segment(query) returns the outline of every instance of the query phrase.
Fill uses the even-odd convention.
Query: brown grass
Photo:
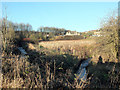
[[[82,86],[78,86],[78,82],[74,83],[74,80],[72,84],[71,81],[69,79],[74,77],[73,70],[74,69],[70,69],[74,66],[75,61],[72,57],[71,55],[71,59],[69,56],[65,55],[61,56],[54,56],[54,58],[50,56],[52,58],[47,58],[49,57],[43,54],[42,53],[37,56],[37,52],[35,53],[36,52],[30,53],[33,51],[29,52],[28,53],[30,57],[24,57],[20,55],[14,55],[10,54],[8,57],[8,55],[4,55],[2,59],[2,71],[3,77],[2,84],[2,88],[42,88],[40,89],[47,88],[60,88],[64,87],[71,88],[79,88],[84,86],[85,88],[86,84],[82,83]],[[68,62],[67,58],[69,57],[70,58]],[[59,68],[64,68],[60,70],[59,69]]]
[[[87,40],[83,39],[85,40],[67,40],[53,41],[47,41],[41,42],[38,44],[48,48],[60,47],[64,46],[65,47],[70,47],[83,46],[90,46],[96,44],[95,40]]]
[[[61,53],[67,53],[78,56],[78,57],[83,58],[86,56],[91,56],[93,57],[92,60],[93,61],[97,63],[98,61],[99,56],[101,56],[103,59],[104,64],[106,61],[109,62],[118,62],[118,61],[115,56],[114,47],[114,45],[112,44],[104,44],[105,41],[104,40],[102,41],[101,37],[99,38],[98,36],[97,38],[93,38],[78,40],[68,40],[52,41],[44,41],[39,43],[39,46],[44,46],[42,47],[47,48],[51,50],[55,50],[60,52]]]
[[[62,54],[66,53],[74,55],[79,57],[80,58],[84,58],[86,56],[92,56],[91,52],[92,50],[90,49],[93,49],[96,44],[95,40],[94,39],[88,40],[90,39],[85,39],[81,40],[67,40],[53,41],[49,41],[41,42],[40,41],[39,46],[44,46],[42,47],[47,48],[51,50],[55,50],[61,53]]]
[[[91,78],[86,81],[88,82],[77,82],[79,81],[75,79],[74,72],[75,69],[74,69],[81,58],[86,58],[84,57],[92,55],[94,60],[96,56],[98,60],[99,55],[100,54],[96,53],[99,45],[97,44],[96,44],[95,40],[90,39],[92,40],[84,39],[86,40],[74,40],[54,41],[49,41],[41,42],[39,43],[39,47],[36,45],[34,45],[36,49],[37,50],[28,50],[28,55],[30,55],[25,57],[25,58],[20,55],[11,55],[13,54],[8,55],[4,55],[2,61],[2,75],[3,73],[2,79],[3,77],[2,84],[2,88],[42,88],[40,89],[49,88],[54,88],[52,87],[58,88],[58,89],[62,87],[71,88],[77,88],[96,87],[105,87],[104,83],[105,84],[107,81],[108,87],[111,85],[111,87],[118,87],[119,80],[119,76],[120,73],[117,73],[118,75],[115,75],[116,71],[119,72],[117,67],[114,71],[114,66],[113,69],[112,69],[111,63],[106,64],[106,63],[101,64],[103,65],[97,64],[93,65],[92,63],[90,67],[88,68],[89,72],[87,73],[92,73],[92,75],[88,76]],[[102,82],[101,80],[106,80],[106,82]],[[107,64],[109,68],[105,67]],[[109,74],[108,75],[108,70],[111,73]],[[107,69],[107,74],[106,72]],[[94,51],[94,55],[93,53]],[[117,80],[117,84],[116,82]]]

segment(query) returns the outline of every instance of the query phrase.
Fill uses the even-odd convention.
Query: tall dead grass
[[[70,80],[71,76],[74,80],[74,75],[72,69],[68,68],[65,72],[64,69],[64,67],[62,67],[61,66],[62,64],[62,62],[61,62],[58,64],[56,60],[48,62],[49,61],[42,61],[40,58],[36,57],[35,56],[34,60],[39,60],[37,61],[41,63],[31,63],[29,60],[29,56],[27,56],[13,55],[12,54],[8,56],[3,56],[2,61],[2,75],[3,78],[2,83],[2,88],[39,88],[43,89],[48,88],[82,88],[86,86],[86,83],[81,82],[82,86],[80,86],[76,83],[73,83],[77,81],[72,80],[72,81]],[[60,70],[60,67],[62,68]]]

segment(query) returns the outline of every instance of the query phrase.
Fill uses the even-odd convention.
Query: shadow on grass
[[[102,61],[102,57],[101,56],[97,59],[99,59],[97,64],[96,64],[92,62],[90,63],[88,67],[88,77],[92,76],[89,86],[91,88],[119,88],[120,83],[119,79],[120,81],[120,70],[119,72],[120,68],[120,63],[108,62],[103,63]]]

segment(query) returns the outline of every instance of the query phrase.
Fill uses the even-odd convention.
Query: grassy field
[[[65,53],[74,55],[80,57],[78,58],[82,58],[86,57],[91,56],[90,53],[91,52],[90,48],[94,48],[92,47],[96,45],[96,44],[95,40],[89,40],[85,39],[83,40],[68,40],[54,41],[49,41],[41,42],[39,43],[39,47],[42,46],[45,48],[49,49],[50,50],[55,50],[61,53]]]
[[[92,40],[83,39],[81,40],[67,40],[53,41],[47,41],[41,42],[38,44],[48,48],[59,47],[70,47],[68,48],[73,47],[81,46],[79,47],[84,46],[89,46],[97,44],[96,43],[94,39]]]
[[[68,40],[52,41],[46,41],[40,42],[38,48],[41,47],[48,48],[46,49],[52,50],[59,51],[57,52],[71,54],[79,57],[80,58],[92,57],[93,59],[91,60],[97,63],[98,61],[99,56],[100,56],[104,59],[103,60],[104,63],[108,61],[109,63],[109,61],[114,62],[116,62],[116,59],[115,59],[112,51],[113,47],[113,45],[111,44],[109,44],[105,46],[101,45],[101,43],[98,43],[100,39],[99,38],[95,39],[97,38],[90,38],[92,39],[88,38],[90,39],[74,40]],[[39,50],[41,49],[36,49]]]

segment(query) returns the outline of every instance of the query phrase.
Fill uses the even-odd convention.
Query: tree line
[[[7,17],[4,18],[0,20],[1,21],[0,26],[0,31],[2,32],[3,42],[3,50],[6,51],[10,45],[11,44],[22,41],[24,37],[25,38],[29,38],[33,41],[37,41],[36,42],[40,39],[44,40],[48,40],[54,38],[54,36],[59,35],[64,35],[67,30],[63,29],[65,28],[48,27],[42,27],[38,28],[38,29],[37,31],[33,30],[32,25],[28,24],[21,23],[17,24],[19,23],[13,23],[12,21],[8,21],[7,18]],[[47,36],[49,33],[49,38],[47,38]]]

